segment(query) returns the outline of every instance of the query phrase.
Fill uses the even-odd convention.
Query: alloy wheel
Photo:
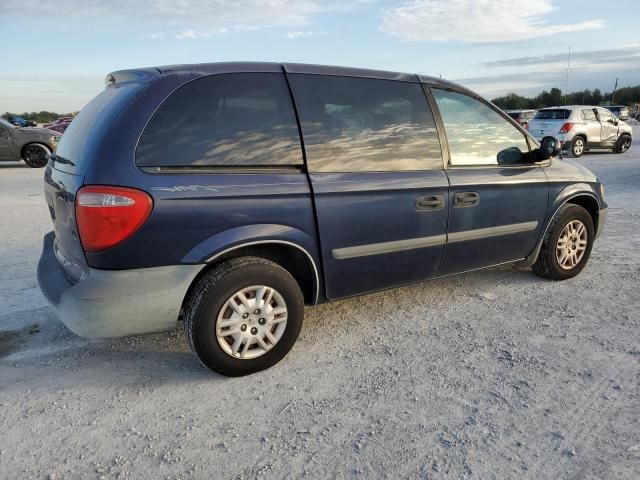
[[[624,152],[629,149],[629,148],[631,144],[631,139],[626,139],[622,144],[619,151]]]
[[[26,163],[30,166],[40,167],[46,165],[48,152],[45,148],[39,145],[31,145],[26,147],[24,151],[24,159]]]
[[[575,142],[573,148],[573,152],[575,156],[579,156],[583,153],[584,149],[584,143],[582,139],[578,137]]]
[[[565,270],[570,270],[574,268],[580,263],[584,256],[588,243],[587,230],[584,224],[578,220],[571,220],[563,229],[558,239],[556,246],[556,258],[561,268]]]

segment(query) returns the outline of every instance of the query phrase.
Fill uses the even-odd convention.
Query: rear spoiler
[[[105,86],[108,87],[128,82],[139,81],[147,81],[161,74],[160,70],[156,68],[140,68],[142,69],[123,70],[115,71],[108,74],[105,78]]]

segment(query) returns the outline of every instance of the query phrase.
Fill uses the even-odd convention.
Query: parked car
[[[33,168],[37,168],[44,167],[47,163],[48,157],[55,148],[60,137],[56,132],[41,128],[24,128],[13,125],[4,119],[0,118],[0,161],[17,161],[24,160],[27,165]]]
[[[529,131],[537,140],[547,136],[552,136],[562,142],[562,149],[567,151],[574,157],[580,157],[584,152],[594,148],[599,149],[611,149],[616,153],[623,153],[630,148],[632,141],[632,130],[631,126],[617,119],[610,111],[603,107],[574,105],[570,106],[544,108],[538,111],[529,126]]]
[[[528,129],[529,122],[533,119],[536,112],[535,110],[508,110],[505,112],[526,129]]]
[[[628,108],[629,107],[623,106],[607,106],[606,109],[607,109],[612,113],[620,120],[625,121],[629,119],[630,115]]]
[[[45,128],[49,128],[53,126],[62,124],[66,124],[70,123],[73,119],[75,117],[71,116],[62,116],[51,122],[44,125],[42,126]]]
[[[66,121],[68,122],[63,122],[52,124],[48,124],[44,127],[57,132],[61,134],[63,134],[69,126],[71,122],[72,121]]]
[[[21,127],[35,127],[36,125],[35,121],[28,120],[18,116],[16,116],[10,115],[6,117],[6,120],[13,125]]]
[[[424,280],[512,262],[531,267],[542,277],[559,281],[573,277],[585,267],[594,242],[605,224],[607,208],[600,181],[583,166],[556,158],[560,145],[550,136],[540,144],[500,109],[464,87],[433,77],[370,70],[295,64],[249,63],[219,63],[121,71],[108,74],[106,88],[79,113],[60,142],[45,171],[45,197],[55,230],[45,236],[38,272],[39,286],[62,322],[78,335],[92,338],[132,335],[173,329],[181,316],[189,345],[205,366],[226,375],[244,375],[267,368],[281,360],[294,345],[302,326],[304,306]]]

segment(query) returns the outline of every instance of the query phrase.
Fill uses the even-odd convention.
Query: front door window
[[[519,164],[525,162],[529,148],[524,134],[497,112],[479,100],[464,94],[447,90],[433,89],[433,94],[436,100],[444,125],[450,152],[450,166],[501,165]]]

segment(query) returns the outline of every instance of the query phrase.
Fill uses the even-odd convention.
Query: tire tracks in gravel
[[[605,370],[601,379],[597,381],[580,396],[580,400],[570,413],[559,418],[558,422],[561,429],[560,443],[556,450],[560,450],[560,446],[565,445],[565,450],[571,449],[584,450],[592,441],[584,441],[589,437],[595,437],[602,428],[607,419],[598,413],[605,402],[609,404],[608,410],[617,409],[623,396],[619,394],[612,398],[606,398],[605,393],[615,384],[621,385],[628,384],[638,366],[637,360],[623,358]],[[541,455],[538,461],[531,464],[526,475],[535,478],[559,478],[558,472],[562,466],[561,460],[564,456],[553,457]],[[622,350],[623,354],[639,346],[640,334],[628,342]],[[509,452],[519,457],[511,447],[507,447]],[[573,474],[569,478],[581,478]],[[544,434],[549,432],[539,432]]]

